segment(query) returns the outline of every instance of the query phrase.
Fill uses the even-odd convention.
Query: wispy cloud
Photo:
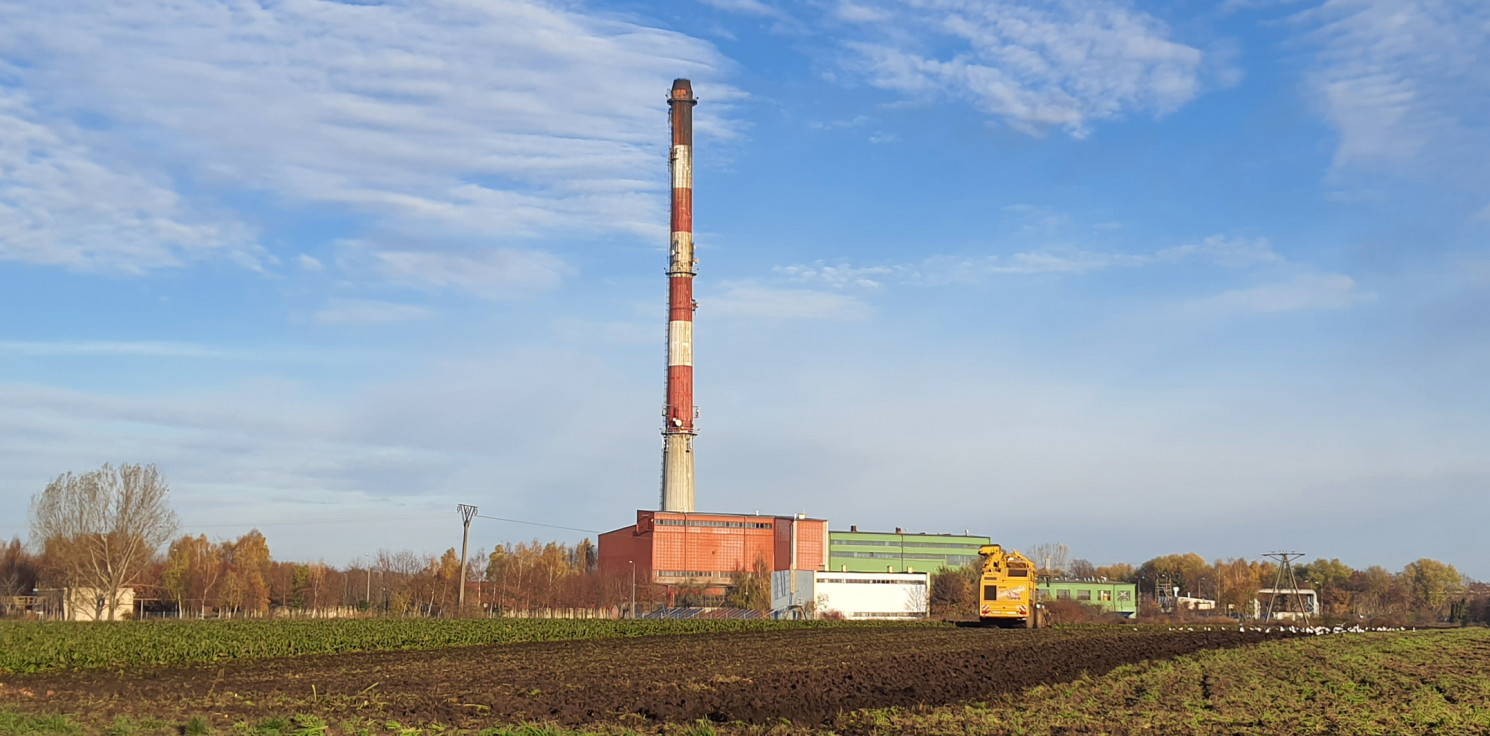
[[[154,268],[179,267],[203,259],[225,258],[256,268],[270,257],[257,246],[248,228],[229,217],[212,217],[195,210],[175,193],[167,176],[152,175],[104,155],[89,145],[85,132],[66,122],[48,122],[25,93],[0,83],[0,259],[63,267],[81,271],[142,272]]]
[[[365,217],[378,229],[424,236],[431,231],[507,239],[580,231],[659,235],[665,223],[665,165],[655,155],[661,93],[675,76],[691,75],[710,104],[700,108],[699,135],[733,136],[728,110],[740,93],[721,82],[727,62],[710,44],[684,35],[534,0],[482,3],[448,0],[382,3],[185,3],[151,0],[32,3],[0,0],[0,68],[39,98],[27,109],[0,86],[0,165],[8,165],[0,204],[29,214],[0,213],[0,254],[47,262],[89,263],[107,258],[136,270],[175,264],[202,250],[249,252],[243,236],[227,224],[193,215],[177,194],[170,174],[184,172],[206,192],[223,189],[267,191],[289,202],[338,208]],[[119,173],[94,162],[117,159],[152,162],[154,172]],[[88,149],[74,136],[79,119],[89,123]],[[30,164],[12,177],[11,160]]]
[[[24,357],[48,357],[95,356],[205,359],[214,360],[255,360],[278,361],[290,356],[281,351],[255,351],[223,348],[207,345],[189,343],[150,341],[81,341],[47,342],[5,341],[0,343],[0,354]]]
[[[1274,313],[1317,310],[1339,310],[1374,302],[1378,298],[1374,292],[1361,291],[1352,277],[1341,274],[1299,274],[1287,281],[1228,291],[1201,301],[1196,305],[1201,311],[1229,313]]]
[[[704,4],[719,10],[734,13],[772,18],[779,18],[785,15],[780,9],[759,0],[698,0]]]
[[[1130,253],[1056,247],[1004,255],[971,256],[937,255],[912,264],[892,263],[860,267],[846,262],[830,263],[822,260],[811,264],[779,266],[774,269],[776,276],[790,282],[815,283],[838,289],[849,287],[877,288],[890,278],[900,283],[931,285],[954,283],[975,283],[993,275],[1080,274],[1112,269],[1194,261],[1235,268],[1284,263],[1285,259],[1275,252],[1267,239],[1228,238],[1215,234],[1200,241],[1146,253]]]
[[[419,306],[371,300],[347,299],[337,299],[331,301],[327,306],[316,313],[315,320],[322,324],[334,325],[353,324],[385,324],[400,323],[425,319],[434,315],[433,310]]]
[[[1490,4],[1449,0],[1329,0],[1294,17],[1308,29],[1306,40],[1319,49],[1307,87],[1324,117],[1341,135],[1334,159],[1336,170],[1364,166],[1399,166],[1424,163],[1443,164],[1481,179],[1490,161],[1490,138],[1482,123],[1490,108]]]
[[[560,259],[545,252],[505,248],[493,248],[466,252],[383,251],[372,254],[376,269],[393,281],[417,286],[457,288],[485,298],[504,298],[542,291],[557,286],[567,269]]]
[[[704,298],[700,300],[701,308],[710,314],[725,317],[769,319],[804,320],[853,321],[867,319],[872,313],[872,308],[864,301],[856,297],[836,292],[763,286],[751,283],[725,284],[725,291],[716,298]]]
[[[874,86],[915,96],[945,95],[963,99],[1018,130],[1035,133],[1058,127],[1077,137],[1086,137],[1095,121],[1118,118],[1129,112],[1168,113],[1193,99],[1202,89],[1203,52],[1173,40],[1165,23],[1124,3],[1105,0],[1039,1],[990,3],[979,0],[924,0],[904,4],[879,0],[843,1],[834,8],[834,15],[851,27],[844,65]]]

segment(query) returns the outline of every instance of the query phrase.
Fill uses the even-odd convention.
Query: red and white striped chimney
[[[696,102],[688,79],[676,79],[669,95],[672,140],[670,163],[672,183],[669,275],[669,315],[664,436],[661,511],[694,512],[694,476],[693,439],[695,435],[693,395],[693,310],[692,283],[695,273],[692,215],[692,109]]]

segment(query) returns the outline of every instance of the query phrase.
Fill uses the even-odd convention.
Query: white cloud
[[[783,15],[782,11],[759,0],[699,0],[704,4],[723,11],[735,13],[765,17],[779,17]]]
[[[700,310],[707,310],[707,314],[725,317],[801,320],[855,321],[869,318],[873,309],[863,300],[845,294],[805,289],[793,289],[769,287],[746,283],[726,284],[724,293],[717,297],[700,299]]]
[[[332,301],[315,315],[315,320],[322,324],[336,325],[345,324],[386,324],[406,322],[429,318],[434,315],[433,311],[423,307],[372,300],[346,299],[337,299]]]
[[[413,285],[458,288],[486,298],[502,298],[554,288],[567,270],[558,258],[543,252],[504,248],[493,248],[465,253],[451,252],[385,251],[374,254],[375,268],[392,280]]]
[[[281,360],[288,357],[282,353],[269,353],[232,350],[190,343],[147,341],[92,341],[48,342],[0,341],[0,353],[25,357],[108,356],[124,356],[164,358]]]
[[[1446,164],[1479,180],[1490,161],[1486,123],[1490,111],[1490,4],[1449,0],[1330,0],[1297,16],[1296,21],[1313,26],[1306,39],[1320,49],[1308,85],[1324,117],[1341,135],[1333,162],[1337,170],[1350,167],[1428,163]]]
[[[1199,242],[1167,248],[1151,253],[1108,252],[1066,247],[1054,247],[1002,256],[994,255],[968,257],[937,254],[914,264],[891,263],[873,266],[856,266],[847,262],[831,263],[824,261],[801,265],[777,266],[773,271],[784,281],[821,284],[834,288],[857,287],[878,288],[891,278],[901,283],[931,285],[977,282],[992,274],[1081,274],[1111,269],[1198,261],[1230,268],[1238,268],[1285,264],[1285,259],[1273,250],[1268,239],[1227,238],[1221,235],[1212,235]]]
[[[86,133],[70,123],[44,120],[24,93],[0,84],[0,259],[55,266],[84,271],[140,272],[155,268],[178,267],[203,259],[227,258],[255,268],[266,258],[244,226],[229,219],[210,218],[192,210],[172,189],[166,177],[149,176],[119,162],[111,162],[89,146]]]
[[[377,230],[419,235],[480,235],[486,238],[524,238],[578,231],[661,235],[666,223],[665,92],[674,76],[691,76],[707,104],[699,106],[699,135],[732,136],[727,110],[739,93],[719,81],[727,62],[710,44],[684,35],[531,0],[479,3],[462,0],[415,0],[381,3],[117,0],[41,3],[0,0],[0,69],[38,97],[34,109],[47,111],[33,139],[86,120],[91,142],[117,157],[150,162],[162,172],[183,171],[206,189],[263,190],[292,203],[330,205],[368,217]],[[7,171],[6,183],[25,192],[77,190],[86,182],[122,201],[105,200],[122,224],[69,211],[38,227],[66,254],[45,257],[89,262],[93,243],[124,235],[117,259],[142,269],[175,263],[197,248],[227,249],[234,241],[224,229],[183,216],[163,173],[145,180],[91,171],[71,174],[73,182],[53,184],[53,162],[18,183]],[[65,141],[45,141],[47,155],[83,160],[85,151]],[[7,111],[0,146],[16,151],[16,113]],[[91,241],[73,236],[79,220],[97,224]],[[166,242],[152,252],[129,243]]]
[[[302,270],[309,272],[319,272],[324,270],[324,265],[317,259],[306,254],[299,254],[297,261]]]
[[[917,96],[944,94],[971,101],[978,108],[1017,129],[1032,133],[1058,127],[1079,138],[1087,135],[1093,122],[1117,118],[1128,112],[1170,113],[1201,92],[1202,51],[1169,39],[1170,29],[1159,19],[1113,0],[1073,0],[987,3],[980,0],[882,0],[878,2],[840,3],[835,13],[868,35],[846,43],[851,58],[844,63],[876,86]]]
[[[839,0],[834,9],[833,15],[839,19],[853,23],[876,23],[889,21],[893,17],[891,13],[867,5],[855,3],[848,0]]]
[[[1181,261],[1196,257],[1230,268],[1237,268],[1268,264],[1281,264],[1286,260],[1273,249],[1269,240],[1265,238],[1250,240],[1239,238],[1228,239],[1220,235],[1212,235],[1197,243],[1178,246],[1162,250],[1155,255],[1155,259],[1161,261]]]
[[[1340,274],[1300,274],[1288,281],[1228,291],[1200,302],[1198,306],[1202,311],[1257,313],[1273,313],[1316,310],[1340,310],[1376,301],[1376,293],[1360,291],[1352,277]]]

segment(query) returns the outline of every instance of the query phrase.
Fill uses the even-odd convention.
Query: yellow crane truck
[[[1034,628],[1039,627],[1039,613],[1037,605],[1036,568],[1030,560],[1014,550],[1005,550],[999,545],[986,545],[979,548],[982,564],[978,595],[980,623],[996,626]]]

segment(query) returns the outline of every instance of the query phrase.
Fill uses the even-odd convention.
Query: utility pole
[[[627,561],[631,568],[631,584],[630,607],[630,618],[636,619],[636,603],[635,599],[636,587],[636,570],[634,561]]]
[[[1292,620],[1301,620],[1307,626],[1309,622],[1310,612],[1307,605],[1300,596],[1298,583],[1294,570],[1293,561],[1302,557],[1303,553],[1292,551],[1279,551],[1265,554],[1264,557],[1278,560],[1278,564],[1273,591],[1268,604],[1266,619],[1271,621],[1277,612],[1276,606],[1280,590],[1287,590],[1283,595],[1283,613],[1289,613]],[[1285,582],[1290,586],[1286,589],[1282,587]],[[1298,606],[1298,612],[1293,611],[1294,605]]]
[[[470,525],[478,510],[476,506],[458,504],[457,508],[463,523],[463,538],[461,550],[460,575],[458,598],[458,606],[464,613],[466,575],[467,571],[467,550],[469,530]]]

